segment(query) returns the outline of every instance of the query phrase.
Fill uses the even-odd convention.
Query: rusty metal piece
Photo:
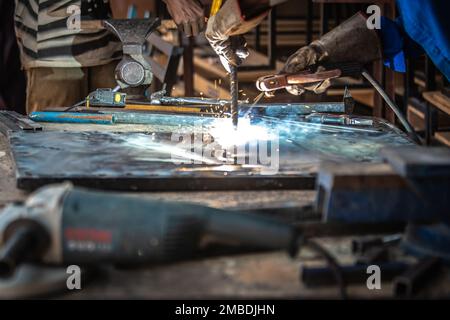
[[[17,113],[13,111],[0,111],[0,132],[7,136],[9,132],[14,131],[21,131],[19,130],[28,131],[42,131],[42,126],[35,122],[29,119],[25,116]]]

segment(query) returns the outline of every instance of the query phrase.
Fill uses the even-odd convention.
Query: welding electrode
[[[238,97],[239,99],[238,76],[238,66],[230,64],[230,90],[231,102],[230,106],[233,125],[236,129],[238,124],[239,110],[239,102]],[[248,56],[248,52],[243,43],[242,39],[238,36],[230,37],[231,47],[234,52],[239,59],[244,59],[244,57]]]
[[[207,240],[224,245],[231,244],[259,250],[289,250],[292,254],[296,244],[296,233],[290,225],[271,219],[248,213],[239,213],[190,204],[149,200],[119,194],[93,191],[75,188],[69,183],[44,187],[31,196],[23,205],[14,204],[6,207],[0,217],[0,276],[6,277],[12,275],[16,266],[23,262],[28,261],[52,264],[76,264],[80,265],[106,263],[125,265],[150,264],[162,263],[192,258]]]
[[[230,89],[231,101],[230,108],[233,126],[237,128],[238,122],[238,87],[237,70],[237,66],[231,65],[230,68]]]

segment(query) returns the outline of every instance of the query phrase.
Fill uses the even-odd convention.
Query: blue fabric
[[[397,4],[399,12],[399,18],[395,21],[383,17],[381,21],[381,30],[380,34],[383,44],[383,50],[385,61],[385,65],[397,71],[401,72],[405,72],[405,56],[416,56],[424,52],[429,56],[439,70],[450,80],[450,1],[446,0],[397,0]]]

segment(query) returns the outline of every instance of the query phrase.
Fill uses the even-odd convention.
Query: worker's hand
[[[245,40],[241,35],[233,39],[233,45],[230,38],[233,30],[236,30],[242,22],[241,13],[238,1],[236,0],[228,0],[217,13],[216,15],[211,16],[208,20],[205,36],[213,49],[220,58],[222,64],[227,71],[230,72],[230,65],[239,66],[248,55],[247,45]]]
[[[367,29],[367,17],[359,12],[308,46],[302,48],[289,58],[282,72],[287,73],[297,73],[314,64],[335,64],[351,62],[363,65],[369,62],[377,60],[381,58],[381,44],[376,30]],[[293,94],[301,94],[306,90],[310,90],[319,93],[324,92],[331,82],[327,80],[307,87],[295,86],[289,88],[287,91]],[[322,71],[319,67],[316,71]]]
[[[244,37],[240,36],[235,36],[230,40],[230,36],[225,34],[220,29],[215,27],[219,24],[216,24],[217,14],[209,19],[205,35],[213,49],[219,57],[222,64],[225,69],[230,73],[230,65],[238,66],[246,59],[249,54],[246,41]]]
[[[204,30],[205,26],[205,18],[204,11],[200,3],[196,0],[163,0],[166,4],[169,12],[172,18],[177,25],[180,30],[184,32],[188,36],[195,36]]]
[[[263,12],[263,13],[249,19],[246,19],[242,11],[238,0],[227,0],[219,10],[216,15],[210,17],[208,21],[205,36],[214,50],[219,56],[224,67],[229,72],[229,65],[239,65],[248,55],[245,39],[241,35],[249,31],[259,24],[264,18],[267,15],[268,11]],[[235,38],[231,42],[229,37]]]
[[[309,67],[316,64],[323,59],[324,55],[320,48],[319,48],[312,45],[303,47],[289,57],[285,65],[280,73],[285,74],[296,74],[306,70]],[[286,90],[290,93],[294,95],[299,95],[304,94],[305,90],[312,91],[317,94],[323,93],[330,85],[330,80],[326,80],[305,86],[296,85],[287,87]],[[319,67],[316,71],[323,71],[323,67]]]

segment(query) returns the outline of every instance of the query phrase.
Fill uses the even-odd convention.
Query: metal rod
[[[276,7],[272,7],[268,19],[269,28],[268,33],[269,38],[268,47],[268,55],[269,65],[271,69],[275,69],[276,67],[276,50],[277,46],[276,42],[277,40],[276,33],[277,35],[276,12]]]
[[[111,125],[115,123],[115,116],[111,114],[89,113],[63,112],[37,111],[30,113],[30,118],[35,121],[40,122],[70,123],[83,123],[102,124]]]
[[[230,69],[230,84],[231,106],[231,112],[232,122],[234,127],[237,127],[238,123],[238,86],[237,71],[237,67],[231,64]]]

